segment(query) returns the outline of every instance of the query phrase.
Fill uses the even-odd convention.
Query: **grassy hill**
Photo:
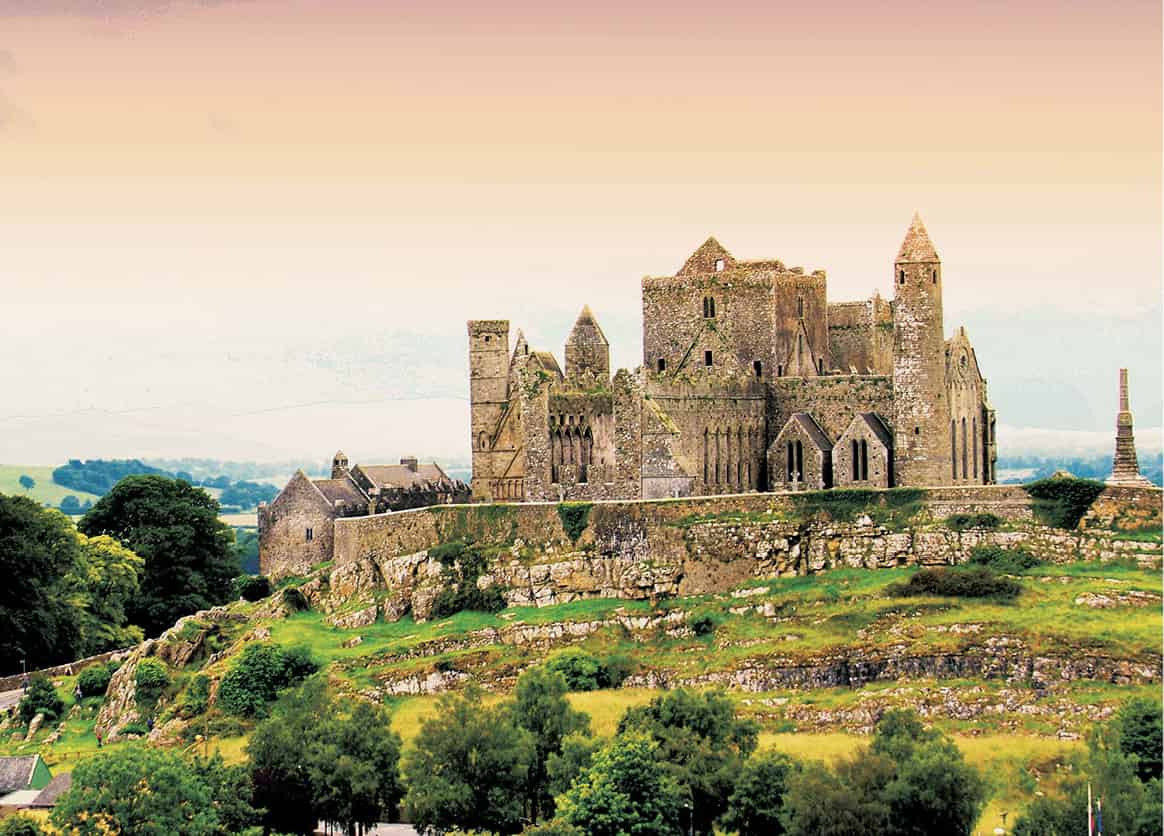
[[[225,616],[191,619],[162,638],[154,650],[162,659],[190,659],[169,669],[173,680],[154,721],[174,734],[172,746],[204,746],[239,761],[255,721],[226,716],[216,708],[188,719],[179,717],[184,692],[198,674],[220,680],[249,641],[308,646],[334,691],[384,702],[392,709],[394,725],[407,744],[435,709],[435,692],[473,678],[502,698],[520,671],[569,646],[603,661],[620,656],[630,676],[621,688],[573,693],[570,702],[590,714],[597,734],[612,734],[625,708],[651,700],[661,686],[725,687],[740,712],[760,722],[762,744],[805,758],[830,759],[862,745],[877,717],[887,708],[909,706],[954,737],[969,759],[987,774],[993,796],[979,827],[993,830],[1003,809],[1014,814],[1056,779],[1062,762],[1092,727],[1132,696],[1158,697],[1161,644],[1161,573],[1128,565],[1081,563],[1063,566],[1038,566],[1016,577],[1023,590],[1015,601],[892,597],[886,587],[909,577],[915,570],[834,570],[815,576],[752,581],[728,593],[649,602],[593,598],[545,608],[512,607],[495,614],[467,612],[419,624],[410,617],[344,629],[331,624],[349,612],[287,611],[281,604],[290,585],[263,602],[232,604]],[[28,744],[0,735],[0,754],[41,751],[55,769],[67,769],[97,749],[93,729],[101,699],[93,697],[64,723],[55,742],[51,723]],[[875,664],[880,671],[850,685],[830,684],[826,674],[841,663],[851,675],[858,664]],[[290,582],[314,598],[329,576],[326,565],[315,578]],[[62,697],[72,705],[73,677],[56,680]]]
[[[38,502],[56,507],[65,496],[73,495],[83,504],[86,499],[96,502],[100,497],[87,492],[60,486],[52,481],[54,466],[8,465],[0,464],[0,493],[18,496],[26,496]],[[20,476],[26,474],[34,479],[36,484],[30,491],[26,491],[19,483]]]

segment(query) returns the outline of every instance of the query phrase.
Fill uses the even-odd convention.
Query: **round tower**
[[[895,260],[893,317],[894,449],[892,485],[919,486],[948,484],[952,479],[949,405],[947,399],[945,345],[943,326],[941,266],[939,258],[919,215],[915,214]]]
[[[472,492],[475,499],[489,498],[488,481],[496,477],[492,440],[508,403],[509,338],[509,322],[505,320],[475,320],[468,322],[470,378],[472,471]]]

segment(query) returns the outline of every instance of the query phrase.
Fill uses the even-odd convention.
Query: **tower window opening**
[[[666,362],[665,358],[659,358],[657,361],[657,369],[660,373],[666,371]]]
[[[858,481],[860,477],[859,464],[859,448],[857,439],[853,439],[851,442],[851,465],[852,481]]]
[[[956,428],[955,420],[951,420],[950,427],[950,437],[951,457],[952,475],[953,479],[957,480],[957,461]]]
[[[824,374],[824,362],[823,358],[818,358],[818,373],[822,375]]]
[[[905,283],[905,272],[902,268],[899,272],[899,283],[904,286]]]
[[[777,364],[777,377],[784,377],[784,368],[783,364]]]
[[[936,268],[932,270],[932,279],[934,285],[935,283],[936,286],[938,275],[937,277],[937,272]]]
[[[804,302],[803,297],[798,297],[797,302],[797,316],[802,319],[804,318]]]
[[[709,350],[704,352],[704,361],[706,367],[711,367],[713,364],[713,352]]]
[[[860,477],[862,481],[867,481],[869,477],[868,474],[868,453],[867,440],[861,438],[860,445]]]
[[[484,342],[488,344],[491,340],[491,336],[489,335],[485,335],[484,338]]]
[[[756,378],[762,378],[763,374],[763,368],[762,361],[756,359],[753,363],[753,368]]]
[[[725,262],[722,258],[716,260],[715,265],[715,272],[722,272],[725,267]]]
[[[313,528],[307,527],[305,532],[305,536],[306,542],[313,542]]]
[[[914,434],[916,435],[920,435],[920,428],[919,426],[915,426],[914,430]]]

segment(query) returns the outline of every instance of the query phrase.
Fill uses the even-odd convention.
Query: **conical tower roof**
[[[897,255],[895,263],[925,263],[940,262],[939,257],[919,214],[915,212],[908,230]]]
[[[588,305],[584,305],[574,325],[567,341],[567,345],[573,344],[598,343],[605,345],[610,345]]]

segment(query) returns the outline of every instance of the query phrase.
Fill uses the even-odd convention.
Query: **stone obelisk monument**
[[[1119,383],[1119,409],[1116,426],[1116,442],[1112,473],[1106,483],[1110,485],[1123,486],[1145,486],[1150,485],[1149,481],[1139,473],[1133,430],[1133,419],[1129,404],[1128,377],[1127,369],[1120,369]]]

